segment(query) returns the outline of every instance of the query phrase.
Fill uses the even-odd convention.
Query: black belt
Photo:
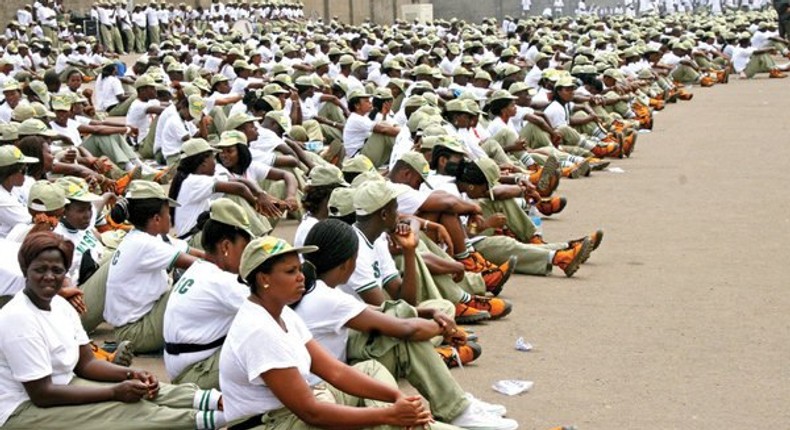
[[[170,354],[175,355],[186,353],[191,353],[204,351],[216,348],[222,346],[227,336],[224,336],[208,344],[199,344],[177,343],[165,343],[165,351]]]
[[[260,426],[262,422],[263,414],[261,414],[251,417],[244,421],[235,425],[228,427],[229,430],[249,430]]]

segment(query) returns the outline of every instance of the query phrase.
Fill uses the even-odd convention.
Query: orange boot
[[[619,152],[619,145],[616,143],[611,143],[611,142],[605,145],[597,145],[590,150],[595,156],[597,158],[612,157]]]
[[[476,343],[467,341],[465,345],[455,347],[448,345],[440,346],[435,348],[436,352],[440,355],[442,359],[448,368],[458,367],[470,363],[478,358],[482,352],[482,347]]]
[[[465,304],[479,311],[486,312],[490,315],[491,319],[499,319],[509,314],[512,310],[512,304],[508,301],[498,298],[494,298],[479,296],[472,296],[471,300]]]
[[[715,83],[715,81],[709,76],[703,76],[700,80],[700,85],[703,87],[712,87]]]
[[[555,197],[553,198],[545,198],[540,201],[536,206],[536,207],[543,215],[548,216],[562,212],[567,204],[567,199],[564,197]]]
[[[786,78],[787,76],[788,75],[782,72],[778,69],[775,68],[770,70],[769,74],[769,78],[779,79]]]
[[[479,310],[465,303],[457,303],[455,306],[455,320],[457,324],[472,324],[491,319],[493,317],[487,311]]]
[[[552,265],[561,268],[567,277],[570,277],[574,275],[580,266],[589,256],[592,251],[592,244],[589,238],[585,238],[581,243],[568,249],[555,252],[555,255],[552,261]]]
[[[547,159],[543,166],[540,170],[540,174],[536,182],[533,182],[536,186],[538,193],[543,197],[548,197],[555,191],[559,184],[560,177],[559,166],[559,160],[554,155],[550,155]],[[532,182],[532,175],[530,175],[530,181]]]
[[[91,341],[90,346],[95,358],[99,360],[106,361],[122,366],[126,367],[130,366],[134,356],[131,347],[131,341],[123,341],[116,347],[114,352],[109,352],[99,347]]]
[[[462,263],[466,271],[481,274],[485,283],[487,291],[491,293],[495,296],[499,294],[515,268],[517,261],[517,257],[511,256],[509,260],[498,266],[490,262],[477,252],[472,252],[469,256],[458,261]]]

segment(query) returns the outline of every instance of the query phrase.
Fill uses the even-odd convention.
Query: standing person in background
[[[144,7],[136,4],[131,15],[131,20],[133,24],[134,37],[133,42],[134,40],[133,48],[129,47],[129,52],[143,53],[145,51],[147,20],[146,12]]]
[[[159,20],[158,7],[156,3],[152,1],[149,5],[145,10],[146,15],[147,19],[148,29],[148,37],[149,47],[151,44],[155,44],[158,46],[160,42],[160,31]]]

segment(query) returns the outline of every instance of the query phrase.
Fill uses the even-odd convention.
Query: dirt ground
[[[564,212],[544,221],[545,237],[551,241],[568,240],[602,227],[606,233],[603,245],[571,280],[559,275],[540,277],[514,276],[501,296],[514,302],[514,312],[505,319],[475,327],[485,351],[476,363],[452,372],[465,389],[486,400],[504,404],[523,429],[545,429],[558,425],[574,425],[581,429],[707,429],[786,428],[790,425],[790,380],[789,289],[790,194],[784,174],[790,163],[789,80],[738,80],[711,89],[693,88],[696,97],[657,114],[654,132],[640,135],[633,158],[612,163],[625,173],[599,172],[584,180],[563,181],[558,192],[570,200]],[[500,379],[524,379],[536,382],[531,392],[510,398],[492,391],[491,384]],[[165,376],[161,360],[144,356],[133,364]],[[535,346],[532,352],[517,352],[513,346],[520,335]],[[275,233],[291,239],[296,225],[289,221]]]

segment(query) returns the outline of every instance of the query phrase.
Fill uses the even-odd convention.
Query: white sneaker
[[[491,414],[496,415],[501,417],[506,415],[507,413],[506,407],[504,405],[496,404],[489,403],[475,397],[471,393],[467,392],[464,396],[471,402],[469,403],[474,404],[481,409]]]
[[[470,406],[451,422],[451,425],[469,430],[516,430],[519,424],[514,420],[491,414],[480,408],[474,404],[470,404]]]

